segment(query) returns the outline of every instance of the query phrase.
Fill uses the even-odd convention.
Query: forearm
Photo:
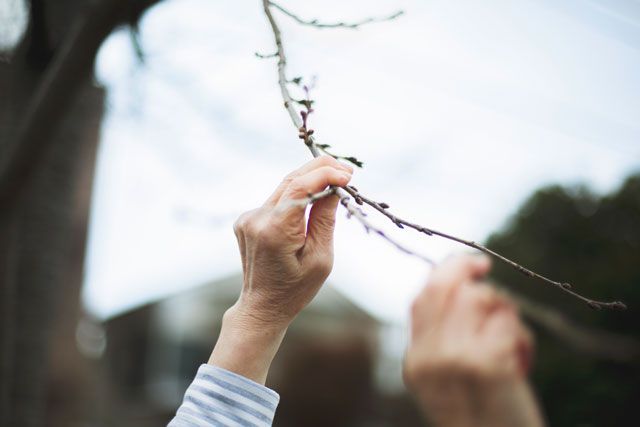
[[[307,221],[306,204],[292,203],[329,186],[344,186],[349,182],[353,170],[329,156],[323,156],[312,161],[288,175],[262,206],[241,215],[233,226],[238,241],[245,280],[239,300],[224,315],[220,333],[207,365],[201,365],[195,380],[187,390],[184,400],[171,425],[250,425],[267,426],[271,424],[279,398],[275,392],[264,387],[271,364],[280,346],[289,324],[300,310],[310,302],[323,284],[331,269],[333,257],[333,233],[338,199],[334,197],[325,198],[313,204]]]
[[[219,337],[207,365],[201,366],[194,380],[185,393],[183,402],[169,426],[198,425],[216,426],[223,425],[240,425],[271,426],[279,398],[278,394],[264,386],[269,368],[286,332],[286,326],[277,323],[265,324],[251,317],[236,305],[225,313]]]
[[[287,328],[287,324],[268,324],[258,321],[249,314],[244,312],[236,305],[229,309],[224,315],[220,334],[209,360],[208,364],[222,368],[243,376],[261,384],[265,384],[270,365],[278,350],[284,337]]]

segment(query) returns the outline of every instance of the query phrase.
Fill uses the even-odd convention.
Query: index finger
[[[290,184],[282,194],[280,201],[292,200],[302,198],[321,191],[331,185],[342,187],[346,185],[351,180],[351,174],[343,170],[327,166],[324,166],[313,170],[292,180]]]
[[[278,203],[284,192],[292,181],[296,178],[317,169],[328,166],[345,171],[349,173],[353,173],[353,168],[340,162],[332,157],[327,155],[315,158],[287,175],[279,185],[271,196],[266,200],[265,205],[273,206]]]
[[[417,297],[412,310],[413,336],[419,335],[423,324],[432,324],[442,318],[447,311],[458,290],[462,284],[478,279],[486,274],[490,267],[490,261],[487,256],[466,255],[449,258],[434,269],[426,285]]]

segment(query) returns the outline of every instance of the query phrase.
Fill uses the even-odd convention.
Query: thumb
[[[319,200],[314,203],[311,208],[307,228],[307,236],[306,245],[310,246],[316,251],[323,253],[331,250],[333,243],[333,235],[335,227],[335,221],[337,206],[339,202],[339,198],[334,195]]]

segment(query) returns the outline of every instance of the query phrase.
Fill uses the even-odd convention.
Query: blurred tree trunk
[[[90,379],[88,364],[78,352],[75,340],[75,330],[80,311],[79,301],[90,194],[99,129],[104,107],[104,91],[93,84],[93,62],[99,45],[118,23],[134,22],[153,1],[103,0],[95,3],[77,0],[32,0],[29,27],[26,36],[11,56],[10,62],[0,64],[0,426],[79,425],[89,409],[86,379]],[[53,398],[47,410],[47,396]]]

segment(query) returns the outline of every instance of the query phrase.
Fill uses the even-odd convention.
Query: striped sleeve
[[[207,364],[202,364],[199,369],[194,380],[188,388],[174,419],[169,423],[168,427],[197,426],[256,426],[260,427],[271,426],[276,408],[279,402],[279,395],[274,391],[262,385],[227,370]]]

